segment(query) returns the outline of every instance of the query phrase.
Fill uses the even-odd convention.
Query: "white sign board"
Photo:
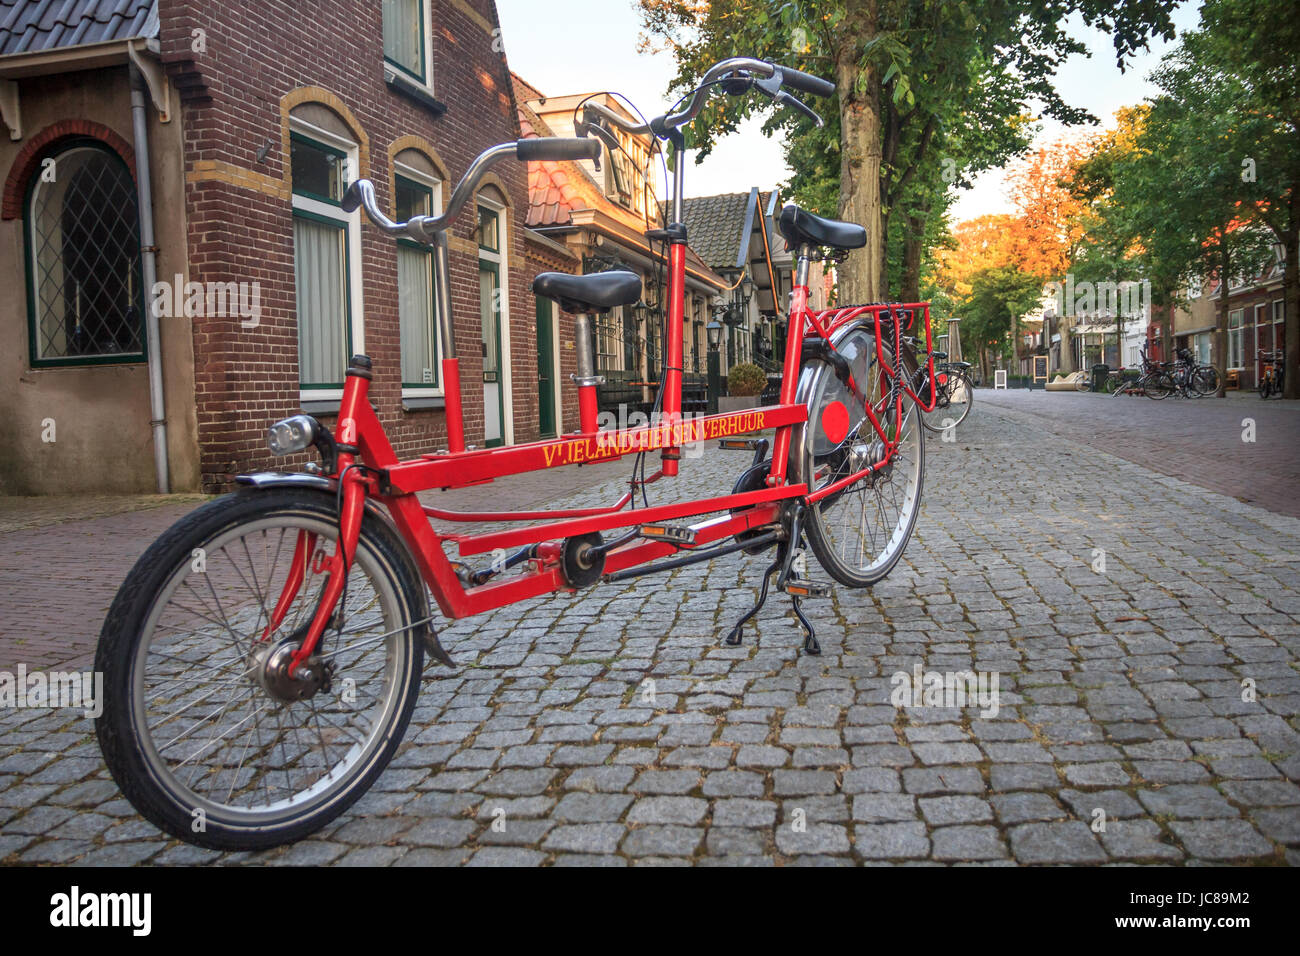
[[[995,372],[995,380],[994,389],[1007,389],[1007,371],[1004,369],[997,369]]]

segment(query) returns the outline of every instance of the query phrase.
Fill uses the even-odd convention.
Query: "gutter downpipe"
[[[158,493],[167,494],[170,490],[165,403],[163,387],[162,360],[158,317],[152,306],[152,297],[157,275],[156,256],[146,105],[146,82],[139,69],[132,63],[129,67],[138,206],[140,214],[142,270],[146,304],[145,311],[152,430]]]

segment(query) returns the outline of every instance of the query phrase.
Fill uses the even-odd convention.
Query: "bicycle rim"
[[[874,335],[861,325],[837,335],[834,347],[849,360],[856,381],[868,383],[866,394],[881,407],[879,417],[885,433],[899,435],[899,446],[891,462],[877,474],[863,478],[809,507],[805,527],[809,543],[820,563],[835,580],[852,587],[865,587],[882,579],[893,569],[906,547],[919,512],[924,462],[924,430],[919,407],[904,397],[901,422],[897,421],[891,402],[881,402],[886,385],[875,357]],[[809,405],[809,424],[794,436],[792,470],[799,481],[807,481],[811,493],[849,476],[882,456],[884,448],[862,410],[851,413],[848,433],[838,443],[823,425],[825,410],[838,402],[848,408],[861,408],[829,367],[819,365],[806,368],[799,393]]]

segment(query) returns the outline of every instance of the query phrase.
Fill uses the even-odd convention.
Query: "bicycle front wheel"
[[[1145,383],[1145,390],[1148,397],[1154,400],[1162,400],[1177,390],[1177,385],[1172,376],[1166,373],[1157,373],[1150,376]]]
[[[338,519],[333,496],[301,489],[226,495],[190,513],[149,548],[129,574],[109,611],[97,649],[96,668],[105,675],[105,709],[95,727],[108,767],[125,796],[142,815],[168,833],[200,846],[225,850],[261,849],[297,840],[319,829],[363,795],[391,758],[411,717],[423,667],[422,621],[427,615],[424,591],[396,532],[374,515],[366,514],[342,605],[305,668],[289,676],[286,663],[305,635],[327,576],[315,572],[334,551]],[[294,593],[292,580],[302,580],[279,626],[267,634],[274,607]]]
[[[921,411],[921,420],[926,429],[935,433],[941,433],[950,428],[954,428],[962,423],[968,416],[971,410],[973,401],[973,387],[968,376],[964,372],[944,371],[935,373],[940,379],[940,387],[939,400],[932,411]]]
[[[823,567],[836,581],[851,587],[866,587],[886,577],[904,553],[919,513],[924,467],[924,431],[920,409],[906,397],[898,409],[889,398],[889,380],[881,371],[876,355],[874,330],[860,324],[835,335],[834,348],[849,361],[853,377],[874,410],[885,434],[899,441],[894,455],[883,468],[822,497],[808,508],[804,525],[810,547]],[[884,458],[886,449],[866,415],[863,403],[823,363],[808,363],[801,374],[799,397],[809,408],[809,423],[794,429],[790,467],[796,481],[807,483],[811,494],[831,487]],[[915,375],[915,368],[904,368],[903,380]],[[887,360],[893,362],[890,348],[883,349]]]

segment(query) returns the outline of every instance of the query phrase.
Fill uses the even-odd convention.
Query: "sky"
[[[512,70],[548,96],[609,90],[623,93],[649,117],[665,112],[670,105],[665,92],[676,71],[671,53],[637,53],[640,24],[634,0],[496,0],[506,53]],[[1093,52],[1091,59],[1078,54],[1067,59],[1058,71],[1056,85],[1067,103],[1087,109],[1106,126],[1113,125],[1113,113],[1121,106],[1136,104],[1154,91],[1146,77],[1173,44],[1153,40],[1150,50],[1132,59],[1122,75],[1116,66],[1109,36],[1076,23],[1072,26]],[[779,140],[761,135],[762,118],[755,118],[718,144],[703,164],[689,166],[684,191],[688,197],[747,191],[753,186],[770,188],[790,178]],[[954,222],[1010,209],[1003,172],[994,170],[977,177],[973,189],[961,190],[952,211]],[[1180,32],[1196,27],[1197,3],[1189,0],[1175,11],[1175,23]],[[1055,122],[1044,122],[1037,143],[1046,143],[1065,130]]]

